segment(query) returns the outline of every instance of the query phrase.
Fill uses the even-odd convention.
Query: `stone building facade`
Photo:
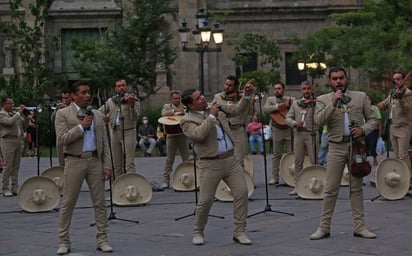
[[[321,1],[301,0],[201,0],[194,1],[179,0],[174,0],[173,4],[178,8],[178,18],[170,23],[167,29],[177,32],[171,46],[177,49],[177,58],[172,67],[173,73],[169,82],[170,89],[179,90],[198,86],[200,70],[199,55],[193,52],[183,52],[179,44],[179,36],[177,31],[184,17],[192,29],[196,21],[195,15],[200,7],[219,15],[224,15],[225,39],[230,40],[228,35],[235,33],[257,33],[265,35],[277,41],[281,50],[282,58],[280,65],[281,79],[292,89],[297,89],[298,81],[295,76],[299,74],[296,63],[291,63],[290,56],[295,50],[291,40],[292,36],[303,36],[322,27],[332,25],[329,15],[333,13],[351,11],[359,8],[364,1],[358,0],[325,0]],[[121,23],[125,8],[130,8],[128,0],[55,0],[51,8],[45,30],[46,34],[59,34],[61,39],[61,46],[56,53],[53,69],[56,74],[70,74],[74,80],[76,76],[70,68],[70,51],[67,44],[74,37],[98,37],[102,31],[116,26]],[[223,89],[223,80],[227,75],[236,73],[236,68],[232,59],[235,53],[227,41],[222,45],[222,52],[204,53],[204,71],[205,95],[210,96]],[[19,64],[16,52],[11,52],[12,39],[0,36],[0,72],[7,73],[19,71]],[[4,21],[10,19],[10,13],[7,0],[0,0],[0,20]],[[159,83],[165,84],[165,73],[159,72]],[[166,94],[168,90],[159,90]],[[23,1],[26,5],[30,0]],[[30,23],[30,16],[26,17]]]

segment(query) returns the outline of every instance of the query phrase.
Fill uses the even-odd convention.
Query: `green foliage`
[[[243,73],[240,79],[239,78],[240,85],[240,89],[242,89],[242,85],[246,84],[249,80],[254,79],[253,84],[256,89],[257,92],[263,92],[268,93],[269,90],[271,85],[272,84],[280,80],[280,78],[279,73],[269,71],[265,71],[257,70],[258,71],[247,72]]]
[[[162,108],[160,107],[151,107],[149,108],[142,108],[140,112],[139,119],[137,123],[137,127],[142,124],[142,118],[143,116],[147,116],[149,121],[149,124],[156,128],[158,124],[158,120],[161,116],[161,112]]]
[[[132,0],[133,7],[129,11],[125,13],[125,22],[119,27],[107,33],[98,41],[73,41],[71,46],[75,53],[74,69],[80,73],[81,77],[87,77],[94,81],[101,88],[112,87],[115,79],[126,78],[130,86],[136,91],[140,98],[144,98],[153,93],[155,84],[156,74],[156,65],[161,62],[169,73],[169,65],[172,64],[175,58],[175,50],[170,47],[169,43],[172,37],[172,33],[168,30],[164,28],[166,23],[166,17],[175,17],[177,11],[170,6],[170,0]]]
[[[345,13],[333,14],[329,17],[336,23],[336,26],[323,28],[313,33],[302,39],[296,39],[295,42],[298,47],[297,55],[301,58],[305,58],[311,54],[322,60],[326,60],[327,66],[343,66],[347,67],[360,68],[368,72],[373,79],[381,80],[384,74],[390,73],[395,70],[411,70],[412,66],[412,53],[410,49],[412,45],[412,18],[411,14],[412,10],[412,6],[410,0],[401,0],[397,1],[389,0],[376,1],[370,0],[366,0],[362,9]]]
[[[251,79],[254,79],[254,84],[258,92],[267,92],[270,85],[280,79],[279,64],[279,60],[281,59],[280,50],[275,40],[272,40],[263,35],[248,33],[241,35],[231,35],[235,38],[233,43],[235,54],[233,60],[237,67],[241,67],[256,56],[259,64],[258,70],[250,72],[242,72],[239,80],[241,84],[244,84]]]
[[[4,92],[14,98],[16,102],[23,102],[27,105],[40,100],[38,95],[43,95],[46,90],[51,87],[53,79],[52,71],[45,62],[46,56],[53,56],[46,51],[44,42],[48,38],[44,33],[44,27],[45,21],[48,15],[48,12],[53,0],[38,0],[33,3],[29,3],[27,7],[28,12],[33,18],[33,22],[29,24],[27,19],[21,11],[23,7],[22,0],[15,0],[9,2],[12,18],[10,22],[5,22],[5,27],[0,32],[13,40],[13,48],[19,55],[24,73],[13,76],[4,88]],[[56,38],[49,38],[51,42],[57,40]]]

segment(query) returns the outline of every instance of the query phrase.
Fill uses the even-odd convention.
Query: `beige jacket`
[[[120,106],[116,105],[112,99],[113,98],[109,98],[106,103],[102,105],[98,110],[105,114],[109,113],[110,121],[110,125],[112,128],[115,126],[115,122],[118,115],[120,116],[120,115],[124,117],[124,129],[127,130],[132,129],[136,129],[136,127],[140,111],[140,106],[139,102],[135,102],[134,108],[131,108],[129,104],[120,104]],[[119,125],[121,126],[123,122],[121,119]]]
[[[76,106],[73,102],[71,105],[56,112],[55,127],[56,131],[56,135],[61,143],[63,144],[63,152],[74,155],[79,155],[82,153],[84,132],[79,126],[81,120],[77,116],[78,111]],[[94,115],[93,119],[97,150],[98,157],[103,163],[104,168],[111,170],[109,148],[107,133],[103,119],[103,116],[101,112],[93,110]]]
[[[328,135],[329,141],[337,143],[341,142],[343,139],[344,117],[344,108],[339,108],[332,105],[333,92],[322,95],[317,98],[318,101],[315,110],[315,123],[319,126],[327,125]],[[357,91],[348,91],[348,96],[351,97],[351,101],[347,105],[347,112],[349,116],[349,123],[353,122],[362,128],[365,136],[370,133],[375,129],[377,124],[376,117],[372,109],[369,101],[365,93]]]

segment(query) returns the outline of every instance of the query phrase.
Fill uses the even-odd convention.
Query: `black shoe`
[[[254,155],[258,154],[256,152],[252,152],[253,156]]]
[[[151,157],[151,153],[147,153],[147,157]]]

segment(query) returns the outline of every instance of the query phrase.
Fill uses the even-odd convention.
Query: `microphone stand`
[[[265,184],[265,188],[266,204],[264,210],[257,212],[247,216],[247,218],[249,218],[256,215],[267,212],[273,212],[281,214],[287,214],[285,215],[295,216],[293,215],[295,214],[286,212],[273,210],[271,209],[271,205],[269,204],[268,185],[267,165],[266,150],[266,145],[264,145],[262,155],[263,155],[264,163]],[[262,117],[262,96],[261,94],[257,94],[259,98],[259,112],[261,119]],[[262,137],[264,134],[264,129],[262,121],[261,123],[262,123],[261,131]]]
[[[198,204],[198,200],[197,187],[198,189],[197,182],[197,178],[196,161],[196,153],[193,144],[190,146],[192,147],[194,166],[194,176],[195,190],[194,188],[195,196],[195,209],[193,212],[193,213],[176,218],[175,217],[175,221],[178,221],[185,218],[196,215],[196,207]],[[208,216],[214,217],[217,218],[224,219],[224,217],[222,216],[218,216],[209,214]]]
[[[48,119],[48,126],[47,133],[49,136],[49,138],[52,138],[52,131],[51,133],[52,128],[51,111],[52,110],[50,105],[47,105]],[[49,157],[50,167],[53,167],[52,160],[52,140],[49,140]]]
[[[123,156],[123,172],[125,175],[126,171],[126,153],[125,138],[125,134],[124,123],[125,125],[124,117],[122,111],[122,100],[120,100],[119,107],[119,113],[120,117],[119,118],[121,123],[122,131],[122,138]]]
[[[106,132],[108,140],[110,156],[112,171],[113,179],[111,177],[109,180],[110,203],[110,213],[108,218],[109,222],[111,220],[118,220],[122,221],[135,223],[137,224],[140,222],[138,221],[121,218],[116,217],[116,214],[113,209],[113,203],[112,180],[115,180],[114,179],[114,175],[115,171],[114,169],[113,154],[111,144],[111,139],[110,134],[108,121],[105,121],[105,124]],[[105,111],[103,112],[107,113],[106,98],[105,96],[103,100],[104,104],[104,107]],[[92,223],[94,224],[90,224],[90,226],[93,226],[97,223]]]
[[[311,103],[312,109],[312,133],[311,131],[313,149],[314,163],[316,165],[318,164],[317,149],[316,135],[314,118],[316,102],[316,98],[314,94],[315,93],[311,93],[311,97],[312,101]]]

